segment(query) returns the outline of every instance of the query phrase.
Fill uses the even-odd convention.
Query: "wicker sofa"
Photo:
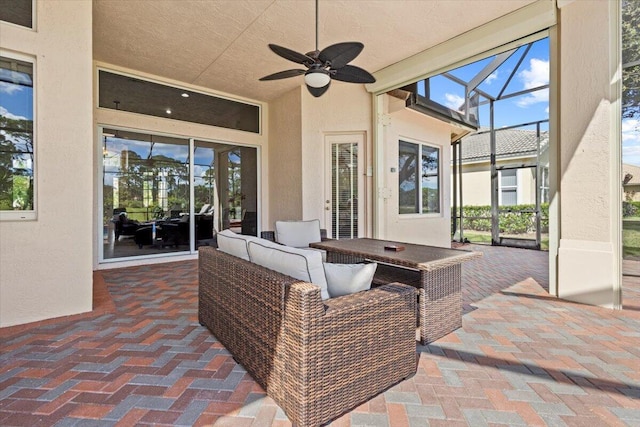
[[[415,348],[415,320],[416,306],[415,289],[406,285],[395,283],[345,296],[322,300],[319,287],[293,278],[210,247],[200,247],[199,252],[199,322],[208,328],[276,403],[282,408],[292,423],[301,427],[322,425],[365,402],[391,386],[414,374],[416,369]]]

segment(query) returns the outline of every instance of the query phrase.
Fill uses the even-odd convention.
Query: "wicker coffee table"
[[[481,257],[483,253],[468,251],[366,238],[352,239],[330,240],[313,244],[309,246],[327,251],[327,262],[340,263],[355,263],[367,260],[377,262],[378,266],[373,284],[381,284],[399,282],[415,286],[419,291],[419,320],[421,343],[426,344],[437,340],[462,326],[461,279],[461,264],[466,261]],[[405,249],[398,251],[384,249],[390,246],[400,246]]]

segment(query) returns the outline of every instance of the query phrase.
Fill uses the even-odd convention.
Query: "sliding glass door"
[[[224,228],[237,227],[236,231],[257,235],[257,148],[126,131],[104,128],[102,134],[102,208],[103,240],[101,260],[109,260],[190,252],[199,246],[213,243],[216,232]]]

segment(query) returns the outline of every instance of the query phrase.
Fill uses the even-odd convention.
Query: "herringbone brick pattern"
[[[475,303],[514,284],[532,277],[539,285],[548,291],[548,252],[512,248],[481,245],[462,245],[460,249],[477,251],[483,253],[483,257],[463,264],[462,271],[463,289],[462,287],[463,312],[467,313],[475,309]]]
[[[613,311],[559,301],[546,294],[545,255],[525,250],[473,246],[486,254],[483,259],[463,265],[464,296],[467,312],[463,317],[463,328],[427,346],[417,346],[417,374],[333,422],[331,426],[517,426],[521,425],[578,426],[640,426],[640,310]],[[101,274],[114,303],[104,302],[94,315],[75,316],[16,328],[0,328],[0,426],[116,426],[149,425],[290,426],[288,419],[205,328],[197,323],[197,262],[185,262],[105,271]]]

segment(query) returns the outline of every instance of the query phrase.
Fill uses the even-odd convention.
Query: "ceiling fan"
[[[318,0],[316,0],[316,43],[315,50],[304,54],[273,44],[268,45],[271,50],[278,55],[290,61],[304,65],[308,69],[291,69],[264,76],[258,80],[262,81],[275,80],[298,76],[304,74],[305,83],[310,93],[315,97],[319,97],[327,91],[330,85],[331,79],[353,83],[372,83],[376,81],[370,73],[359,67],[347,64],[357,57],[365,46],[359,42],[348,42],[338,43],[327,47],[321,51],[318,50]]]

